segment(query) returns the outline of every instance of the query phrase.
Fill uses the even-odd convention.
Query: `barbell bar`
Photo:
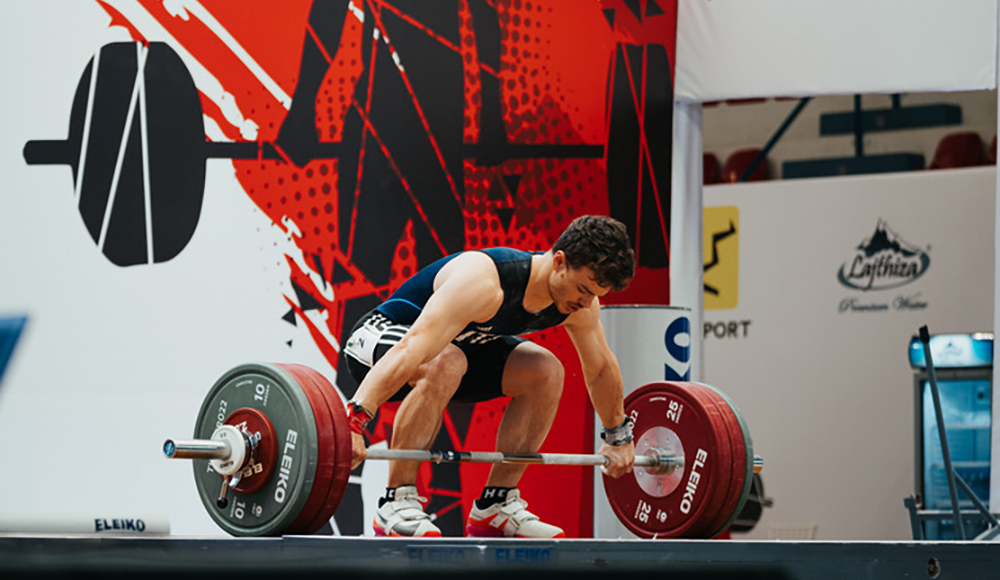
[[[405,449],[368,449],[366,460],[390,460],[428,462],[439,464],[446,463],[533,464],[589,466],[604,466],[610,461],[607,456],[596,454],[570,454],[550,453],[506,454],[499,452],[473,452]],[[226,461],[233,456],[233,448],[226,442],[215,440],[176,440],[168,439],[164,444],[163,449],[165,457],[173,459],[204,459]],[[683,465],[683,458],[652,453],[635,457],[635,465],[639,467],[658,468],[663,472]]]
[[[422,450],[406,449],[382,449],[368,448],[366,460],[391,460],[429,462],[437,464],[450,463],[531,464],[582,466],[606,466],[610,460],[607,456],[598,454],[533,453],[525,454],[507,454],[499,452]],[[227,441],[214,439],[206,440],[181,440],[167,439],[162,447],[165,457],[171,459],[200,459],[226,461],[232,457],[233,449]],[[634,467],[655,468],[654,473],[664,473],[684,465],[683,457],[662,454],[654,452],[635,456]],[[754,456],[754,473],[759,473],[764,465],[761,456]]]

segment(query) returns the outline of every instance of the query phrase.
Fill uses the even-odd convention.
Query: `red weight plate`
[[[635,469],[632,475],[615,479],[605,476],[604,483],[610,505],[623,525],[636,535],[648,538],[687,537],[707,524],[703,519],[707,511],[713,516],[718,506],[710,506],[719,481],[725,485],[729,477],[731,449],[721,412],[708,396],[698,390],[686,388],[684,383],[659,382],[643,386],[629,394],[625,401],[625,413],[634,419],[633,431],[641,448],[646,440],[651,439],[669,447],[672,441],[682,449],[686,464],[672,473],[657,476],[642,468]]]
[[[270,478],[273,473],[277,460],[277,440],[272,423],[263,412],[252,408],[244,407],[234,411],[225,419],[224,424],[231,425],[244,430],[251,434],[259,433],[260,439],[254,452],[252,462],[244,469],[239,484],[232,489],[239,494],[252,494],[259,490]]]
[[[300,533],[312,534],[324,527],[332,518],[340,503],[346,490],[350,476],[351,444],[351,436],[344,403],[333,385],[321,374],[310,367],[298,366],[303,376],[311,380],[311,385],[324,400],[330,415],[333,444],[330,449],[330,458],[333,463],[329,488],[322,501],[316,509],[313,518],[302,526]]]
[[[723,420],[723,429],[717,432],[720,438],[719,445],[729,448],[729,460],[724,468],[718,472],[717,485],[713,485],[711,502],[704,516],[698,521],[703,525],[693,532],[697,537],[706,538],[715,537],[715,522],[722,514],[722,510],[731,488],[734,474],[734,460],[731,443],[732,431],[726,421],[726,407],[717,401],[712,391],[696,383],[686,383],[685,386],[696,390],[715,406]]]
[[[650,386],[646,395],[635,399],[636,403],[627,412],[641,411],[646,420],[637,420],[636,426],[638,453],[649,452],[642,447],[651,434],[665,452],[677,453],[671,440],[680,446],[688,467],[670,474],[650,476],[648,470],[635,470],[633,480],[616,480],[607,489],[612,506],[635,492],[640,496],[625,502],[635,505],[636,510],[616,509],[617,515],[632,532],[645,537],[698,537],[705,536],[706,518],[712,518],[717,512],[721,493],[714,482],[727,482],[730,471],[729,462],[731,453],[720,411],[706,395],[681,383],[658,383]],[[664,396],[668,391],[682,400],[676,400]]]
[[[315,384],[326,400],[331,412],[335,443],[335,462],[333,476],[329,492],[323,504],[319,509],[314,520],[307,525],[308,533],[313,533],[323,527],[333,516],[342,499],[347,487],[350,475],[351,453],[351,435],[344,402],[333,385],[320,373],[308,367],[303,367],[305,373],[313,378]]]
[[[750,463],[747,462],[747,448],[739,421],[733,416],[727,420],[730,430],[733,449],[733,474],[731,480],[730,489],[720,515],[720,519],[714,529],[712,536],[716,536],[727,529],[741,508],[747,491],[747,484],[752,481],[752,454]]]
[[[729,397],[719,389],[708,385],[702,385],[705,389],[712,392],[721,409],[723,409],[729,431],[733,453],[733,474],[731,479],[729,492],[720,512],[720,517],[714,525],[711,535],[716,536],[727,529],[744,504],[752,481],[753,457],[752,444],[741,414]]]
[[[725,482],[720,482],[718,500],[713,515],[703,520],[705,525],[699,532],[700,537],[714,537],[719,527],[728,517],[727,504],[735,486],[733,480],[739,476],[735,465],[737,458],[732,452],[732,446],[731,439],[733,435],[733,431],[728,421],[724,421],[726,427],[725,444],[729,446],[731,452],[730,471],[729,476]],[[726,407],[713,398],[724,418],[727,418]]]
[[[720,450],[713,475],[711,486],[707,491],[706,506],[701,516],[685,537],[700,538],[709,538],[713,529],[711,525],[718,514],[721,506],[725,501],[732,475],[732,448],[729,444],[730,436],[728,428],[725,422],[725,415],[722,407],[716,403],[710,393],[700,388],[698,384],[686,382],[675,384],[689,390],[700,398],[706,407],[714,407],[720,419],[713,432]]]
[[[715,522],[721,515],[721,509],[726,500],[730,487],[733,474],[733,461],[730,431],[726,421],[725,407],[719,404],[713,392],[695,383],[677,383],[701,397],[705,404],[714,406],[721,419],[721,425],[716,433],[719,438],[718,443],[720,447],[724,447],[729,451],[728,460],[724,466],[720,465],[716,473],[716,478],[710,490],[705,511],[698,520],[698,525],[692,527],[685,537],[710,538],[715,528]]]
[[[309,400],[311,409],[316,421],[318,438],[319,442],[315,475],[312,489],[303,508],[292,523],[285,531],[284,535],[307,535],[316,531],[308,529],[315,518],[318,509],[323,504],[332,484],[333,464],[332,452],[335,448],[333,425],[333,419],[327,404],[310,376],[306,374],[304,366],[295,364],[280,364],[282,368],[291,373]]]
[[[318,387],[314,385],[311,377],[303,371],[302,365],[286,364],[278,365],[291,374],[296,380],[309,400],[316,423],[318,443],[317,459],[312,488],[302,509],[284,533],[288,535],[297,534],[311,534],[317,530],[307,530],[307,526],[315,519],[317,511],[325,501],[332,483],[335,463],[335,448],[333,420],[326,401]]]
[[[739,499],[744,481],[744,474],[746,467],[746,452],[741,428],[728,402],[722,394],[710,386],[698,384],[691,384],[691,388],[696,388],[713,400],[725,420],[727,438],[731,451],[731,463],[730,474],[726,482],[718,486],[717,506],[716,513],[712,518],[703,520],[707,525],[699,532],[703,537],[714,537],[721,533]]]

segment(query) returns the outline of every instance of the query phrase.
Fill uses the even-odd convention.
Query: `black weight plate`
[[[225,373],[213,386],[206,397],[197,418],[194,439],[208,439],[231,412],[241,408],[252,408],[264,413],[273,426],[277,445],[277,465],[269,481],[256,492],[248,494],[227,493],[228,505],[224,508],[217,507],[216,503],[223,481],[206,460],[193,460],[196,485],[203,504],[211,517],[223,530],[235,536],[275,536],[283,534],[301,513],[312,490],[319,452],[316,421],[309,400],[293,376],[275,364],[252,363],[238,366]]]

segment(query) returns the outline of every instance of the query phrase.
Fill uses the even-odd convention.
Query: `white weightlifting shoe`
[[[466,537],[502,537],[525,538],[561,538],[566,536],[561,528],[542,522],[539,517],[526,510],[528,503],[519,497],[519,490],[513,489],[507,492],[505,502],[495,504],[486,509],[479,509],[474,503],[467,520],[466,531]]]
[[[426,503],[427,499],[418,495],[416,487],[411,485],[398,487],[395,492],[395,500],[386,502],[377,510],[373,524],[375,535],[382,537],[442,537],[441,530],[432,523],[430,517],[424,512],[422,504]]]

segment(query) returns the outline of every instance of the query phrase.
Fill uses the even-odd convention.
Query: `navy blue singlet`
[[[527,312],[523,306],[524,295],[530,277],[532,253],[504,247],[479,250],[491,258],[496,266],[503,294],[503,302],[497,313],[488,321],[480,323],[472,322],[456,337],[456,342],[482,342],[489,337],[524,334],[556,326],[562,323],[568,315],[559,312],[554,303],[538,313]],[[457,253],[434,262],[403,283],[386,302],[375,309],[396,323],[409,325],[413,323],[432,294],[434,278],[442,267],[461,253]]]

